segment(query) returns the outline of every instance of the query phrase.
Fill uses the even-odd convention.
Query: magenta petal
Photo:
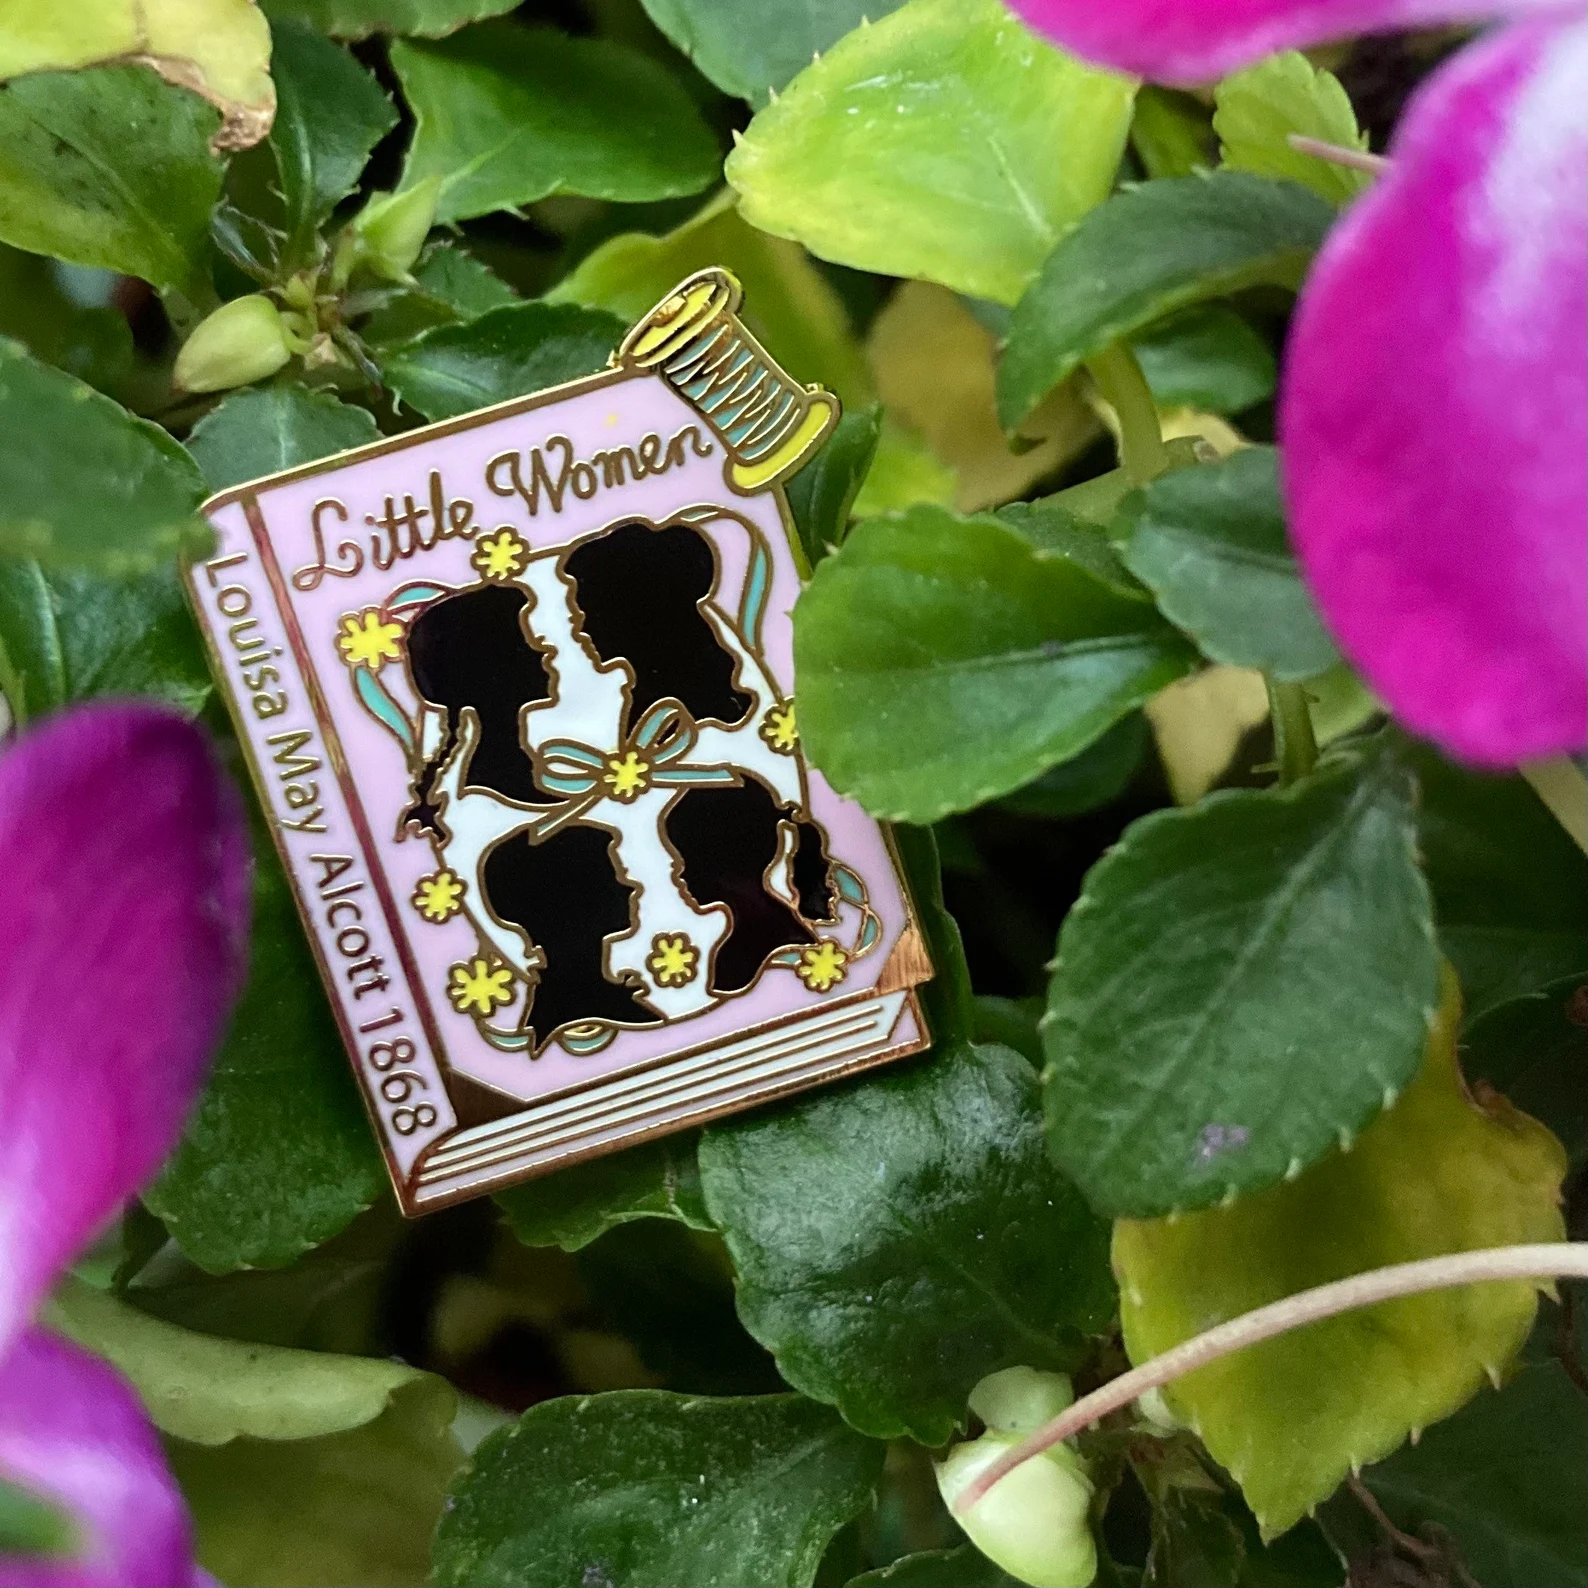
[[[86,706],[52,720],[0,754],[0,1099],[0,1357],[62,1267],[130,1194],[148,1179],[174,1144],[240,983],[246,947],[249,854],[239,800],[219,770],[200,730],[166,708],[130,703]]]
[[[1292,335],[1279,425],[1295,538],[1307,577],[1341,646],[1401,721],[1467,761],[1498,766],[1581,748],[1588,733],[1588,570],[1583,543],[1588,506],[1588,368],[1583,341],[1588,302],[1588,25],[1519,24],[1466,49],[1430,82],[1407,111],[1387,176],[1350,211],[1330,239],[1305,287]]]
[[[1205,83],[1278,50],[1304,47],[1361,33],[1562,10],[1560,0],[1010,0],[1013,10],[1073,53],[1128,72],[1168,83]]]
[[[186,1507],[168,1470],[157,1437],[132,1390],[112,1368],[77,1347],[35,1328],[22,1333],[0,1365],[0,1475],[57,1505],[73,1519],[81,1535],[81,1548],[69,1559],[0,1556],[0,1588],[189,1588],[197,1582]]]

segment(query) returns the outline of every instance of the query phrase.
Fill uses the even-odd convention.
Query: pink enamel
[[[0,1357],[63,1266],[151,1175],[174,1145],[241,980],[246,955],[248,854],[240,802],[217,767],[201,731],[167,708],[131,703],[83,706],[45,723],[0,753],[0,874],[6,878],[7,906],[0,914],[0,1093],[6,1100],[6,1125],[0,1133]]]
[[[65,1560],[0,1555],[0,1588],[194,1588],[207,1581],[193,1564],[188,1516],[181,1495],[165,1464],[159,1441],[132,1390],[112,1368],[73,1345],[37,1328],[26,1330],[0,1363],[0,1475],[67,1512],[82,1535],[80,1551]]]
[[[1584,362],[1588,241],[1588,25],[1518,24],[1467,49],[1430,81],[1406,112],[1387,176],[1349,211],[1325,247],[1304,290],[1288,351],[1280,430],[1294,539],[1310,584],[1343,649],[1400,720],[1463,760],[1495,767],[1582,748],[1588,728],[1588,576],[1583,547],[1588,504],[1588,371]]]

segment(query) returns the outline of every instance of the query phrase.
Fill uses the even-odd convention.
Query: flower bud
[[[187,392],[207,392],[225,390],[263,379],[277,372],[291,357],[286,328],[274,303],[265,295],[255,294],[229,301],[201,322],[178,353],[173,376],[175,386]]]
[[[411,268],[418,257],[434,221],[441,178],[432,177],[407,190],[374,196],[351,224],[356,253],[355,262],[386,281],[409,282]]]
[[[1088,1520],[1094,1487],[1080,1455],[1063,1443],[1015,1468],[957,1520],[971,1541],[988,1559],[1033,1588],[1087,1588],[1097,1572],[1097,1552]],[[988,1424],[988,1431],[976,1440],[956,1445],[935,1469],[940,1493],[950,1508],[971,1482],[1026,1434],[1066,1408],[1074,1398],[1066,1376],[1017,1367],[982,1380],[970,1394],[970,1408]]]

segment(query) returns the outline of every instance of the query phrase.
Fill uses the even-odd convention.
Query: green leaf
[[[1149,178],[1158,179],[1190,176],[1200,169],[1210,169],[1215,162],[1215,143],[1207,110],[1193,95],[1146,83],[1138,90],[1130,136],[1131,144]]]
[[[278,95],[277,113],[269,135],[285,205],[288,237],[283,254],[289,267],[312,263],[316,232],[340,200],[353,191],[373,148],[397,123],[397,114],[380,85],[347,51],[300,22],[281,19],[274,26],[271,64]]]
[[[336,37],[356,40],[378,33],[435,37],[445,35],[473,22],[512,10],[519,0],[263,0],[271,19],[297,19]]]
[[[864,522],[819,566],[797,605],[795,643],[802,731],[812,758],[837,789],[880,816],[925,823],[1021,787],[1046,768],[1079,753],[1119,718],[1192,666],[1193,652],[1146,603],[1111,590],[1068,558],[1043,555],[1011,527],[988,515],[965,518],[924,504],[898,516]]]
[[[805,0],[799,5],[766,7],[753,0],[641,0],[649,16],[674,45],[694,62],[703,75],[726,93],[764,105],[771,90],[780,90],[818,56],[866,20],[874,22],[899,7],[904,0]]]
[[[974,1000],[973,1038],[977,1044],[1000,1044],[1016,1051],[1039,1071],[1044,1061],[1039,1023],[1041,1008],[1040,1000],[1033,998],[1017,1000],[994,995],[977,995]]]
[[[383,1415],[354,1429],[309,1440],[285,1442],[240,1438],[218,1449],[167,1439],[166,1454],[194,1520],[197,1559],[217,1579],[236,1588],[302,1588],[331,1583],[340,1588],[388,1588],[427,1581],[431,1539],[462,1452],[451,1431],[451,1390],[444,1397],[427,1384],[397,1389]]]
[[[971,1034],[975,1021],[973,995],[960,929],[945,904],[937,838],[930,828],[901,825],[891,828],[891,838],[904,875],[917,922],[923,934],[934,971],[933,979],[921,987],[919,994],[934,1042],[944,1047]]]
[[[1310,190],[1238,171],[1146,183],[1117,194],[1088,215],[1055,247],[1015,309],[998,378],[999,413],[1006,429],[1014,431],[1054,388],[1091,357],[1176,310],[1262,284],[1296,289],[1334,217],[1334,210]]]
[[[77,1531],[70,1518],[53,1504],[0,1477],[0,1558],[21,1554],[61,1557],[74,1553],[79,1546]]]
[[[1419,841],[1433,894],[1441,946],[1460,974],[1469,1020],[1475,1020],[1501,1002],[1536,991],[1565,976],[1588,970],[1588,862],[1521,776],[1498,777],[1455,767],[1425,745],[1412,745],[1405,753],[1420,783]]]
[[[1011,503],[997,509],[994,516],[1017,531],[1040,556],[1067,559],[1122,596],[1139,599],[1147,597],[1144,585],[1125,567],[1101,526],[1068,507],[1059,494],[1034,501]]]
[[[139,66],[106,66],[75,72],[34,74],[0,87],[0,239],[32,252],[141,277],[163,291],[176,291],[196,302],[208,291],[210,213],[220,193],[223,166],[209,151],[209,140],[219,124],[219,114],[195,95],[166,84],[152,72]]]
[[[926,440],[885,417],[875,457],[854,503],[853,516],[867,518],[906,510],[922,502],[952,508],[957,498],[959,485],[957,471],[939,458]]]
[[[1518,1108],[1547,1125],[1563,1143],[1574,1171],[1588,1161],[1588,1045],[1583,1028],[1588,1025],[1588,989],[1581,974],[1574,974],[1530,994],[1496,1005],[1468,1024],[1462,1039],[1462,1062],[1470,1079],[1492,1085]]]
[[[684,88],[656,62],[614,43],[491,22],[439,43],[395,43],[390,58],[418,124],[402,178],[405,189],[437,175],[442,181],[435,219],[441,223],[518,207],[557,193],[628,202],[644,202],[699,192],[715,178],[719,157],[716,141]]]
[[[188,440],[188,448],[213,493],[377,440],[380,433],[369,411],[342,402],[330,394],[288,384],[242,390],[230,395],[196,424]]]
[[[370,345],[403,343],[436,326],[471,320],[497,308],[519,301],[517,293],[485,264],[456,243],[431,242],[413,269],[414,287],[398,292],[359,326],[359,335]]]
[[[132,1382],[155,1425],[164,1433],[204,1447],[218,1447],[241,1437],[274,1441],[298,1441],[359,1427],[379,1417],[399,1391],[430,1400],[449,1423],[456,1400],[445,1380],[395,1361],[298,1350],[219,1338],[167,1323],[79,1280],[67,1280],[46,1309],[46,1320],[84,1347],[105,1357]]]
[[[1019,1580],[1010,1576],[983,1556],[973,1545],[967,1543],[953,1549],[929,1551],[907,1555],[882,1568],[864,1573],[851,1579],[845,1588],[1019,1588]]]
[[[786,494],[800,542],[812,567],[841,542],[847,530],[856,499],[875,458],[882,428],[882,408],[875,404],[866,410],[844,414],[815,457],[787,482]]]
[[[869,404],[874,395],[864,356],[856,341],[843,302],[830,282],[799,246],[756,230],[743,220],[726,188],[688,221],[663,237],[627,232],[602,243],[547,295],[547,301],[575,303],[612,312],[627,325],[637,320],[670,293],[679,281],[710,264],[729,268],[745,289],[741,315],[746,325],[782,365],[801,382],[819,382],[847,404]]]
[[[1274,356],[1265,340],[1235,311],[1221,304],[1188,308],[1132,337],[1129,342],[1159,407],[1187,406],[1219,414],[1236,414],[1273,395],[1277,376]]]
[[[1296,151],[1286,142],[1289,134],[1298,134],[1353,150],[1367,150],[1369,138],[1359,130],[1349,96],[1333,74],[1314,65],[1300,52],[1286,50],[1224,79],[1215,88],[1214,130],[1219,137],[1224,166],[1303,184],[1333,204],[1343,204],[1368,187],[1371,178],[1364,172]]]
[[[928,1446],[941,1445],[965,1422],[967,1393],[985,1375],[1016,1364],[1063,1370],[1077,1365],[1083,1333],[1105,1325],[1112,1302],[1103,1228],[1046,1158],[1036,1078],[1029,1063],[1007,1048],[953,1045],[929,1062],[904,1067],[746,1123],[711,1126],[702,1139],[700,1158],[705,1201],[735,1260],[740,1314],[750,1332],[772,1352],[784,1377],[803,1393],[837,1406],[848,1423],[878,1438],[911,1437]]]
[[[339,1232],[380,1194],[386,1178],[290,890],[272,850],[257,840],[249,978],[199,1103],[189,1119],[183,1140],[143,1199],[194,1263],[216,1274],[243,1267],[278,1267]]]
[[[1429,1039],[1427,1063],[1415,1082],[1345,1152],[1337,1151],[1297,1179],[1223,1207],[1170,1220],[1118,1222],[1112,1255],[1121,1286],[1125,1341],[1133,1362],[1141,1362],[1212,1326],[1301,1290],[1371,1268],[1456,1251],[1564,1238],[1558,1200],[1565,1156],[1550,1133],[1497,1098],[1481,1109],[1466,1095],[1454,1057],[1460,998],[1448,972],[1441,1012]],[[1457,1410],[1491,1373],[1500,1373],[1528,1335],[1536,1307],[1534,1286],[1525,1282],[1454,1288],[1358,1309],[1245,1349],[1164,1387],[1171,1411],[1198,1431],[1209,1452],[1235,1476],[1267,1536],[1285,1530],[1330,1494],[1353,1466],[1384,1458],[1411,1433]]]
[[[623,323],[603,312],[537,302],[508,304],[461,325],[441,326],[378,356],[386,385],[404,402],[431,420],[440,420],[589,375],[601,370],[624,333]]]
[[[1487,1588],[1536,1588],[1540,1584],[1579,1585],[1588,1580],[1588,1552],[1582,1520],[1582,1497],[1588,1489],[1588,1402],[1557,1361],[1528,1367],[1497,1393],[1484,1389],[1455,1416],[1430,1428],[1417,1445],[1404,1447],[1387,1460],[1364,1470],[1362,1477],[1396,1525],[1416,1537],[1431,1524],[1453,1536],[1472,1575]]]
[[[747,221],[766,232],[796,239],[824,258],[872,272],[934,281],[976,297],[1013,304],[1063,232],[1109,192],[1127,136],[1134,82],[1081,65],[1026,30],[998,0],[913,0],[903,8],[850,33],[793,81],[777,101],[757,114],[725,166]]]
[[[1289,789],[1222,791],[1191,809],[1166,809],[1135,822],[1092,871],[1060,934],[1045,1025],[1048,1130],[1055,1157],[1099,1210],[1114,1216],[1153,1216],[1206,1205],[1292,1177],[1359,1131],[1417,1075],[1439,992],[1428,891],[1415,859],[1414,787],[1404,768],[1388,755],[1341,759]]]
[[[618,1588],[745,1588],[806,1588],[831,1537],[864,1508],[881,1470],[882,1448],[847,1429],[831,1411],[795,1396],[705,1400],[641,1389],[548,1401],[531,1408],[514,1426],[486,1438],[457,1482],[436,1537],[434,1581],[443,1588],[489,1583],[495,1588],[588,1588],[596,1581]]]
[[[999,801],[1000,808],[1022,816],[1060,820],[1100,808],[1120,796],[1136,774],[1151,745],[1151,731],[1143,714],[1133,712],[1117,723],[1080,754],[1052,768]]]
[[[288,1349],[213,1337],[166,1323],[78,1281],[68,1281],[49,1308],[47,1318],[80,1344],[108,1358],[133,1384],[156,1426],[167,1436],[167,1453],[195,1520],[199,1562],[231,1584],[399,1584],[423,1579],[430,1535],[442,1508],[445,1486],[463,1456],[450,1432],[457,1397],[445,1380],[394,1361]]]
[[[65,290],[60,269],[53,260],[0,245],[0,338],[12,337],[21,342],[40,361],[55,366],[114,397],[124,386],[133,367],[134,347],[127,316],[114,306],[82,306]]]
[[[610,1229],[633,1220],[657,1218],[674,1219],[697,1231],[713,1229],[702,1198],[693,1136],[672,1135],[569,1168],[496,1194],[496,1199],[517,1238],[529,1246],[559,1246],[568,1251],[579,1250]]]
[[[1304,584],[1289,544],[1274,448],[1253,446],[1215,464],[1163,474],[1126,503],[1114,528],[1126,566],[1151,589],[1163,614],[1189,635],[1212,661],[1261,670],[1285,681],[1308,679],[1335,665],[1340,659]]]
[[[140,419],[72,377],[33,361],[16,343],[0,340],[0,485],[0,556],[36,558],[41,564],[121,576],[146,573],[185,552],[202,550],[210,532],[194,513],[204,493],[200,474],[182,447],[158,426]]]

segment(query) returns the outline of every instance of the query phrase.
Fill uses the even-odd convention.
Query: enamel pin
[[[928,1040],[914,989],[932,973],[886,834],[806,763],[798,739],[790,614],[800,586],[780,481],[807,459],[838,418],[834,398],[791,381],[736,319],[741,289],[725,270],[693,275],[631,331],[604,373],[224,492],[205,506],[219,546],[187,579],[403,1209],[413,1215],[921,1050]]]

